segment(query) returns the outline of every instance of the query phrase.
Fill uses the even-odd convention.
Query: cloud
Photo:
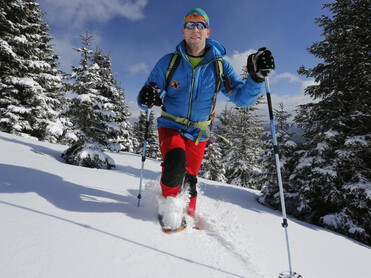
[[[41,8],[48,11],[47,17],[50,22],[57,25],[63,25],[68,24],[68,26],[80,26],[88,21],[101,22],[106,22],[116,16],[124,17],[130,20],[138,20],[144,18],[143,10],[149,0],[138,0],[134,1],[130,0],[67,0],[60,1],[52,0],[40,0]]]
[[[135,75],[140,73],[141,74],[148,74],[149,72],[149,68],[147,64],[143,63],[136,63],[138,64],[131,65],[129,68],[130,75]]]
[[[316,83],[314,79],[312,79],[310,80],[302,81],[301,88],[301,92],[304,93],[305,88],[312,85],[318,85],[318,83]]]
[[[272,80],[286,79],[290,82],[295,82],[300,84],[300,88],[299,88],[297,93],[293,94],[287,94],[283,95],[277,94],[272,93],[272,104],[274,109],[278,108],[279,103],[282,102],[286,111],[294,116],[295,116],[295,111],[299,105],[320,101],[318,100],[313,100],[309,95],[305,95],[305,88],[311,85],[315,85],[317,84],[314,79],[306,80],[302,80],[296,75],[291,73],[287,73],[279,74],[272,77]],[[262,105],[258,109],[265,109]]]
[[[316,85],[314,79],[308,80],[301,80],[297,75],[290,73],[285,73],[281,74],[277,74],[272,80],[287,79],[291,82],[297,82],[300,86],[298,89],[297,93],[291,94],[284,94],[284,95],[272,93],[271,96],[272,104],[274,109],[278,108],[279,103],[283,103],[285,111],[295,116],[295,111],[298,107],[300,105],[308,103],[317,101],[313,100],[309,95],[305,95],[304,92],[306,87],[312,85]],[[259,109],[263,110],[267,110],[267,112],[262,114],[267,114],[268,112],[267,108],[267,104],[259,105]]]
[[[272,94],[272,96],[271,96],[273,108],[276,109],[279,107],[279,103],[283,102],[284,108],[288,113],[289,113],[293,115],[295,114],[294,110],[296,110],[298,105],[305,104],[311,102],[312,102],[312,100],[308,95],[304,95],[303,91],[298,93],[299,94],[293,95],[284,95]],[[268,104],[265,104],[258,107],[262,110],[268,110],[267,105]]]
[[[224,59],[230,63],[235,70],[238,75],[242,75],[243,71],[242,72],[243,67],[245,67],[247,63],[247,57],[251,54],[256,52],[258,50],[250,49],[246,51],[240,53],[239,51],[233,51],[233,52],[232,56],[225,56]]]
[[[283,79],[285,79],[289,81],[290,83],[297,82],[302,82],[298,76],[299,75],[291,73],[287,72],[284,72],[286,73],[277,74],[273,74],[271,75],[270,80],[271,83],[275,83]]]
[[[55,48],[55,52],[61,56],[60,62],[61,62],[60,68],[65,71],[70,71],[72,65],[76,65],[80,59],[79,54],[72,48],[77,48],[81,46],[81,41],[77,32],[84,30],[82,35],[85,35],[85,30],[93,23],[103,24],[116,17],[123,17],[130,20],[139,20],[144,18],[144,10],[149,0],[59,0],[39,0],[41,9],[46,12],[45,19],[53,28],[53,33]],[[95,45],[99,45],[102,39],[97,30],[93,35],[92,49],[95,50]]]

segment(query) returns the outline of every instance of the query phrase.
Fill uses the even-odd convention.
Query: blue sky
[[[320,61],[306,51],[314,42],[322,40],[320,27],[314,23],[315,18],[329,12],[322,9],[322,4],[334,2],[329,0],[197,0],[129,0],[38,0],[51,30],[51,35],[54,39],[55,51],[60,55],[61,69],[71,72],[71,66],[79,64],[79,56],[73,49],[81,46],[80,34],[84,34],[87,29],[94,38],[93,46],[98,45],[106,53],[110,53],[112,60],[112,69],[125,91],[127,101],[134,116],[139,113],[135,102],[137,94],[157,61],[164,55],[174,51],[175,47],[183,38],[181,32],[184,14],[192,8],[198,7],[204,9],[210,18],[211,38],[220,41],[227,50],[227,60],[231,62],[237,72],[241,72],[242,66],[246,64],[246,56],[264,45],[271,50],[276,62],[276,70],[270,78],[273,102],[277,106],[279,102],[283,102],[287,110],[291,112],[297,104],[309,102],[309,98],[303,94],[304,87],[314,82],[296,73],[300,66],[313,67]],[[226,98],[219,97],[217,110],[223,109]]]

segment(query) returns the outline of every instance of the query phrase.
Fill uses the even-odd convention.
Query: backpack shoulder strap
[[[233,91],[233,90],[229,76],[223,72],[223,58],[220,57],[216,59],[215,64],[215,68],[217,79],[216,83],[217,81],[215,92],[217,92],[220,88],[222,81],[228,94],[232,95]]]
[[[173,75],[174,75],[175,71],[178,66],[180,62],[181,58],[180,54],[178,52],[174,52],[169,64],[165,77],[166,82],[165,85],[165,91],[167,91],[171,80]]]
[[[211,120],[210,129],[211,131],[212,129],[212,125],[215,115],[215,110],[217,99],[217,93],[220,89],[221,82],[223,81],[223,59],[222,57],[218,57],[217,59],[216,57],[214,64],[215,68],[216,82],[215,91],[214,91],[212,107],[210,112],[209,119]]]
[[[215,93],[219,91],[220,89],[221,81],[222,83],[224,73],[223,72],[223,59],[222,57],[218,57],[217,59],[216,57],[215,64],[216,82]]]

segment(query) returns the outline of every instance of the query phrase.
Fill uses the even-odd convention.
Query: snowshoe
[[[169,226],[166,226],[163,222],[163,216],[159,214],[158,216],[159,222],[163,231],[166,233],[173,233],[183,231],[187,226],[186,220],[184,216],[182,218],[181,224],[178,228],[174,228]]]

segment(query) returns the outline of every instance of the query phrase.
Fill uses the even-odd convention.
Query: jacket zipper
[[[191,89],[189,102],[189,106],[187,118],[190,120],[190,116],[192,104],[193,90],[194,85],[195,73],[196,69],[194,68],[192,68],[192,78]]]
[[[187,118],[190,122],[190,117],[192,105],[193,89],[194,85],[195,73],[198,66],[195,68],[194,69],[192,65],[185,57],[185,53],[184,55],[182,48],[181,51],[184,59],[189,63],[192,68],[192,77],[191,88],[189,102],[189,107],[187,117]],[[184,129],[183,128],[183,132],[185,132],[189,125],[186,125]],[[204,67],[210,64],[212,62],[208,62],[207,64],[200,66],[203,67]]]

